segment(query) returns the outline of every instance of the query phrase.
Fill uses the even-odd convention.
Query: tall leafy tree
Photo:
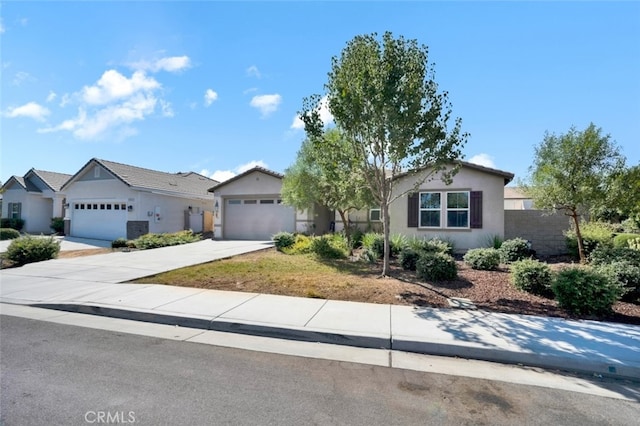
[[[582,235],[580,231],[580,218],[589,212],[593,212],[606,204],[608,183],[612,176],[623,170],[625,159],[621,154],[618,147],[610,139],[610,135],[602,135],[602,130],[591,123],[585,130],[580,131],[573,127],[566,133],[557,135],[546,133],[542,142],[535,149],[534,163],[529,169],[529,182],[524,184],[524,190],[533,200],[536,207],[553,211],[561,211],[572,218],[578,242],[578,249],[581,262],[586,262]]]
[[[455,119],[452,128],[447,127],[452,113],[447,92],[439,92],[433,65],[428,63],[428,48],[414,40],[406,40],[402,37],[396,38],[387,31],[379,41],[376,33],[357,36],[349,42],[339,57],[332,57],[332,67],[325,87],[329,109],[337,126],[344,131],[354,153],[354,170],[365,176],[375,204],[380,206],[384,233],[385,251],[382,274],[387,276],[389,269],[389,230],[390,226],[389,205],[407,192],[394,191],[395,177],[402,173],[413,175],[424,173],[421,178],[416,178],[414,190],[425,181],[438,176],[448,184],[458,168],[454,165],[468,136],[461,132],[461,119]],[[315,144],[325,147],[326,141],[321,138],[323,127],[319,107],[320,95],[314,95],[306,99],[299,114],[304,123],[308,138]]]
[[[636,165],[611,174],[607,188],[607,203],[591,213],[599,219],[616,222],[625,219],[630,218],[638,225],[640,225],[640,165]]]
[[[349,235],[348,216],[348,211],[365,208],[372,203],[371,193],[362,174],[358,173],[354,163],[353,145],[349,143],[342,132],[336,128],[325,131],[322,135],[322,143],[313,143],[308,139],[304,141],[298,153],[296,160],[285,172],[283,181],[282,194],[284,202],[300,210],[312,207],[317,203],[338,212],[344,225],[345,232]]]

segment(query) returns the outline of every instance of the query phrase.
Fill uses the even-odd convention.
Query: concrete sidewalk
[[[361,303],[199,289],[149,284],[127,284],[121,282],[169,270],[270,247],[267,242],[215,241],[208,240],[186,245],[152,250],[47,261],[1,271],[0,302],[35,306],[188,327],[289,339],[478,359],[636,379],[640,379],[640,327],[621,324],[495,313],[477,310],[436,309]]]

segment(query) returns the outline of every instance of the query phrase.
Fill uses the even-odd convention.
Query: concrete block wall
[[[505,240],[519,237],[531,241],[532,247],[536,251],[538,255],[545,256],[558,255],[567,253],[564,232],[570,228],[570,218],[562,213],[550,214],[545,214],[539,210],[505,210],[505,219],[504,236]]]

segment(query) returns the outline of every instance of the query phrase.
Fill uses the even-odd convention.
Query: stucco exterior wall
[[[213,200],[199,200],[173,197],[165,195],[144,192],[140,192],[138,198],[138,209],[135,220],[149,220],[149,233],[173,233],[185,229],[185,213],[191,205],[192,213],[202,212],[206,210],[211,211],[213,208]],[[156,220],[156,211],[158,211],[160,216]]]
[[[440,237],[452,241],[455,245],[456,251],[465,251],[469,249],[485,246],[488,239],[495,235],[502,238],[504,234],[504,177],[502,176],[469,168],[464,167],[454,176],[452,185],[446,185],[438,178],[420,185],[419,191],[482,191],[482,229],[458,229],[441,227],[436,229],[414,228],[407,226],[408,200],[406,195],[393,202],[390,207],[391,232],[409,236],[413,235],[422,238]],[[411,176],[397,182],[395,192],[403,192],[412,188],[415,181]]]
[[[50,227],[53,209],[53,201],[49,198],[43,198],[40,193],[29,193],[24,188],[13,185],[5,191],[3,195],[2,210],[2,218],[10,217],[8,213],[9,203],[21,203],[21,217],[25,222],[22,231],[31,234],[50,234],[52,231]]]

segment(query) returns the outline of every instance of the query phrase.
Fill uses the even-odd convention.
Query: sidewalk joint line
[[[313,319],[328,302],[328,300],[325,300],[324,302],[311,317],[303,326],[303,327],[307,327],[308,325]]]

